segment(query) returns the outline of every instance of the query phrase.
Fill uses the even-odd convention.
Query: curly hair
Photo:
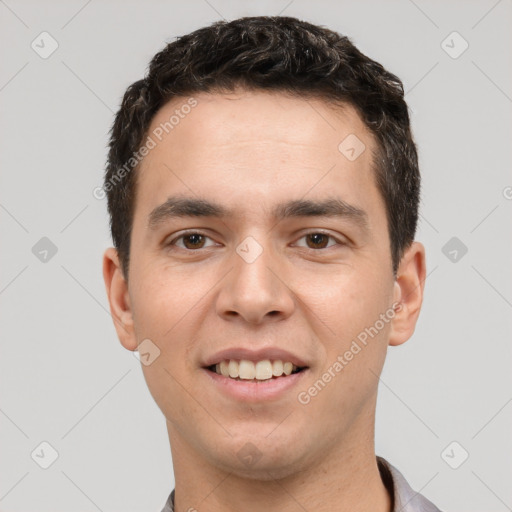
[[[134,82],[126,91],[110,132],[109,150],[103,188],[107,195],[111,234],[119,256],[124,276],[128,278],[130,243],[135,201],[137,160],[133,158],[143,143],[152,120],[158,110],[173,97],[189,95],[195,92],[231,92],[240,86],[249,89],[275,90],[305,98],[319,98],[336,105],[352,105],[376,140],[377,148],[373,163],[377,186],[386,206],[386,210],[393,270],[395,276],[404,251],[413,241],[417,225],[420,185],[417,150],[412,135],[402,82],[380,64],[361,53],[348,38],[328,29],[291,17],[262,17],[243,17],[229,22],[221,21],[177,38],[154,56],[144,79]]]

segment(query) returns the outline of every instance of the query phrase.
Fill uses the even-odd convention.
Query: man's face
[[[378,378],[385,358],[397,294],[393,274],[385,206],[376,184],[371,162],[375,141],[351,106],[341,111],[320,100],[292,99],[280,93],[238,91],[232,94],[196,94],[196,107],[182,110],[188,98],[176,98],[156,113],[149,135],[178,111],[188,111],[161,140],[144,159],[139,172],[131,245],[130,273],[127,293],[131,320],[125,325],[133,335],[123,338],[123,344],[132,350],[146,338],[159,348],[161,354],[143,371],[151,393],[167,419],[173,456],[187,453],[225,470],[254,475],[282,475],[308,467],[314,460],[345,449],[345,455],[368,442],[373,427]],[[170,208],[160,208],[170,197],[213,202],[233,213],[225,216],[169,216]],[[246,377],[259,368],[261,378],[269,368],[280,374],[279,360],[296,364],[302,371],[265,380],[228,377],[216,373],[216,364],[230,360],[251,362],[228,366],[235,376],[238,368]],[[301,201],[319,203],[336,199],[346,206],[339,215],[311,215],[309,211],[277,210],[278,205]]]

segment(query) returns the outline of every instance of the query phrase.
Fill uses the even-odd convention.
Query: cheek
[[[190,286],[191,280],[190,275],[185,277],[174,269],[155,266],[156,271],[145,271],[134,277],[139,285],[134,287],[136,293],[133,302],[135,332],[138,340],[150,339],[157,347],[158,357],[149,365],[142,365],[143,374],[149,390],[155,401],[165,416],[179,423],[185,420],[194,404],[188,403],[189,395],[184,390],[183,386],[195,395],[191,375],[198,369],[192,367],[192,361],[188,353],[194,341],[194,325],[197,330],[198,319],[194,316],[194,308],[201,306],[201,299],[211,287],[205,286],[204,290],[199,286],[195,286],[200,279],[193,280],[194,286]]]
[[[173,410],[178,416],[181,402],[178,398],[184,392],[180,385],[193,386],[194,382],[191,376],[198,370],[191,352],[197,344],[197,337],[205,312],[205,303],[208,299],[213,285],[218,279],[208,273],[203,272],[185,273],[176,268],[154,264],[146,266],[145,271],[133,276],[139,285],[134,287],[136,292],[133,303],[135,333],[138,340],[149,339],[159,348],[159,357],[149,366],[143,367],[145,378],[152,395],[162,409]],[[175,397],[168,404],[170,397]]]
[[[329,292],[320,293],[315,297],[316,305],[316,314],[322,321],[318,323],[319,329],[318,333],[326,352],[326,358],[319,372],[320,380],[332,382],[328,384],[330,391],[325,394],[326,399],[336,404],[341,410],[347,407],[360,407],[373,396],[377,388],[378,378],[385,360],[393,311],[391,307],[393,286],[392,278],[381,272],[368,269],[365,273],[357,272],[331,281],[328,286]]]
[[[199,278],[189,272],[185,274],[178,269],[169,266],[155,265],[150,269],[148,264],[145,270],[138,275],[134,275],[135,287],[136,291],[132,303],[135,327],[138,335],[155,339],[167,343],[182,329],[182,325],[185,325],[187,316],[193,314],[194,307],[198,307],[205,298],[211,286],[206,276]]]
[[[342,349],[346,343],[357,336],[362,330],[374,324],[390,305],[393,295],[393,282],[391,278],[383,273],[381,269],[368,267],[363,270],[354,268],[347,271],[341,268],[339,272],[333,271],[323,276],[317,274],[303,290],[302,299],[314,312],[323,325],[325,332],[329,334],[329,338],[334,338],[333,348]]]

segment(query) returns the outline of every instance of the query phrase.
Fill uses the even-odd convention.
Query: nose
[[[287,318],[292,314],[295,306],[291,284],[287,282],[286,274],[276,255],[272,254],[270,250],[265,249],[254,259],[244,257],[243,252],[235,252],[231,261],[233,267],[222,282],[223,284],[217,298],[217,313],[226,320],[232,320],[241,318],[248,323],[257,324],[270,320],[277,321]]]

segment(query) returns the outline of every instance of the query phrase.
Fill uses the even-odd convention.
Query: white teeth
[[[273,362],[273,374],[274,376],[278,376],[282,375],[283,371],[283,363],[281,360],[277,360]]]
[[[226,361],[221,361],[220,366],[220,374],[224,376],[224,377],[228,377],[229,375],[228,362]],[[216,368],[216,372],[219,373],[219,372]]]
[[[264,360],[256,363],[256,380],[264,380],[272,378],[273,374],[273,368],[272,363],[268,360]]]
[[[273,361],[267,360],[259,361],[255,363],[248,360],[225,360],[215,365],[215,373],[235,379],[250,380],[268,380],[274,377],[279,377],[283,375],[287,376],[297,370],[297,367],[290,362],[284,362],[280,360]]]
[[[257,372],[254,363],[250,361],[246,360],[241,360],[239,364],[238,377],[239,375],[240,379],[251,380],[255,378]]]
[[[239,366],[238,362],[234,360],[230,360],[228,365],[228,369],[229,375],[232,378],[237,378],[239,375]]]

